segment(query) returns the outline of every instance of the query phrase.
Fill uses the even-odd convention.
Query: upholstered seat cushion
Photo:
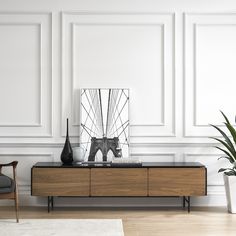
[[[0,174],[0,193],[6,193],[13,192],[14,190],[14,181],[10,178],[9,177],[2,174]]]

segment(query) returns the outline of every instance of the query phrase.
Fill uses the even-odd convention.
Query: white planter
[[[224,174],[224,181],[226,193],[227,203],[228,211],[231,213],[236,213],[236,176],[228,176]]]

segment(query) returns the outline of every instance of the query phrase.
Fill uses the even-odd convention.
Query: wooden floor
[[[236,236],[236,214],[228,214],[225,208],[192,208],[191,214],[178,208],[112,208],[91,208],[87,209],[83,208],[55,208],[53,212],[47,213],[46,207],[20,207],[20,219],[38,218],[59,219],[63,218],[72,219],[122,219],[123,223],[125,236],[176,236],[182,236],[186,235],[191,236]],[[0,207],[0,219],[14,218],[14,207]]]

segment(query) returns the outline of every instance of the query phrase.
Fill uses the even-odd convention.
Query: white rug
[[[8,220],[0,220],[0,235],[3,236],[124,236],[123,230],[122,219],[20,219],[20,223],[16,223],[13,218]]]

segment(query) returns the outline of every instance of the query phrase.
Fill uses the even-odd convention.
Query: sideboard
[[[38,162],[31,168],[31,196],[43,196],[48,198],[48,213],[53,207],[54,203],[53,198],[58,196],[65,197],[126,197],[183,197],[183,209],[187,202],[188,212],[190,212],[190,197],[195,196],[202,196],[207,195],[207,170],[205,166],[200,163],[194,162],[144,162],[141,166],[123,165],[112,166],[111,164],[102,164],[90,163],[80,164],[74,163],[69,165],[65,165],[59,162]]]

